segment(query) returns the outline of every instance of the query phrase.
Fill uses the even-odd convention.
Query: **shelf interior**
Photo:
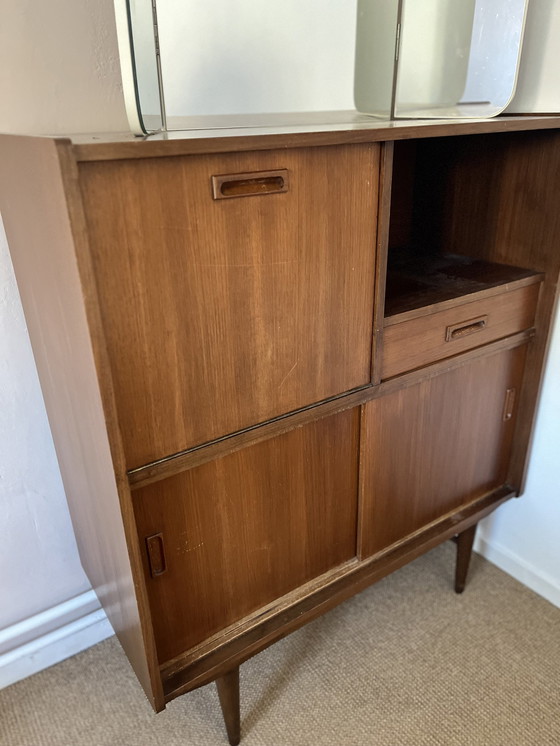
[[[463,197],[465,186],[472,183],[476,159],[473,155],[468,138],[449,138],[450,142],[427,138],[423,140],[395,142],[390,213],[385,306],[385,326],[459,303],[466,303],[505,290],[540,281],[543,275],[536,271],[496,262],[491,238],[496,234],[496,215],[481,191],[469,201]],[[485,234],[485,241],[469,241],[473,219]],[[485,153],[486,158],[494,157],[491,150]],[[492,142],[499,145],[499,135]]]
[[[390,252],[387,275],[385,314],[386,318],[390,318],[419,309],[437,305],[456,298],[466,302],[491,294],[493,288],[507,286],[516,286],[541,279],[539,273],[524,269],[507,265],[493,263],[461,255],[418,253],[409,249]]]

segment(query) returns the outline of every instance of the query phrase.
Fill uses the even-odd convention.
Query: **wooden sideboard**
[[[177,696],[216,679],[231,744],[239,741],[239,665],[254,654],[439,543],[455,537],[458,548],[456,591],[463,591],[477,521],[521,491],[560,268],[560,117],[515,117],[448,123],[355,123],[275,129],[186,133],[182,136],[43,138],[6,136],[1,139],[1,208],[83,565],[153,707],[158,711]]]

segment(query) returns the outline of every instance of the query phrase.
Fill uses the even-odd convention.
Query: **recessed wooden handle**
[[[485,315],[480,317],[449,326],[446,329],[446,341],[450,341],[461,338],[476,332],[484,330],[486,328],[489,316]]]
[[[512,419],[515,401],[516,393],[516,388],[511,388],[506,391],[506,395],[505,399],[503,419],[505,423],[506,422]]]
[[[212,176],[212,184],[213,196],[214,200],[239,197],[281,193],[288,191],[288,172],[286,168],[280,170]]]
[[[151,577],[156,577],[162,574],[167,570],[164,551],[163,537],[162,532],[145,538]]]

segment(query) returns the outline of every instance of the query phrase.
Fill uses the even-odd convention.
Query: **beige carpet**
[[[247,662],[241,669],[242,743],[246,746],[550,746],[560,745],[560,611],[482,559],[474,555],[468,587],[461,597],[451,589],[454,548],[449,542]],[[0,692],[0,743],[4,746],[199,746],[227,744],[214,684],[173,701],[161,715],[153,715],[114,637],[69,660]]]

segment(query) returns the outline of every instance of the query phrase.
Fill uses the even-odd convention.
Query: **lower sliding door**
[[[359,408],[327,417],[134,491],[134,505],[160,665],[171,660],[302,585],[356,556],[358,484]]]
[[[362,423],[361,502],[361,523],[359,554],[363,557],[370,556],[463,505],[504,484],[507,475],[519,388],[522,380],[526,348],[519,347],[489,355],[372,401],[364,406]]]

